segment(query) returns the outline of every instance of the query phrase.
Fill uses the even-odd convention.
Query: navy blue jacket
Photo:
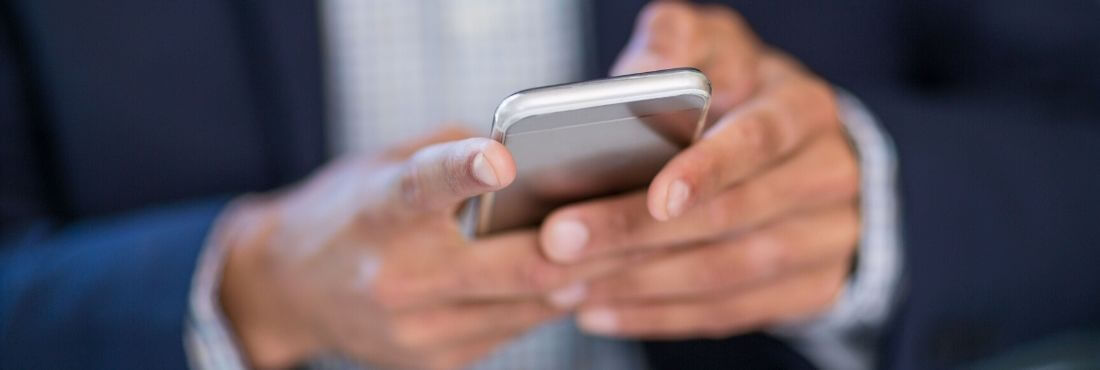
[[[186,366],[182,331],[190,281],[200,247],[213,219],[227,200],[244,192],[268,190],[304,177],[326,159],[318,20],[314,3],[306,1],[119,0],[108,3],[52,0],[3,0],[0,4],[0,368],[169,368]],[[922,369],[958,365],[1068,330],[1097,330],[1100,325],[1100,227],[1096,227],[1100,179],[1100,2],[1092,0],[925,0],[915,1],[843,0],[828,2],[774,1],[732,1],[765,41],[790,52],[820,74],[864,99],[894,138],[900,159],[906,267],[903,298],[880,344],[882,367]],[[730,339],[647,344],[652,363],[668,367],[807,367],[806,362],[770,336],[750,335]],[[589,51],[593,77],[605,71],[628,36],[641,1],[591,1],[595,26]]]

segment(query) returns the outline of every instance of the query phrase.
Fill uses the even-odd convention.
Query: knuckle
[[[590,291],[596,293],[590,295],[602,298],[616,298],[628,295],[644,295],[654,290],[654,286],[642,282],[648,280],[646,272],[628,272],[612,278],[603,280],[593,285]]]
[[[398,183],[398,187],[400,195],[405,204],[420,206],[425,202],[424,187],[422,177],[422,171],[418,166],[414,165],[410,162],[405,164],[399,176]]]
[[[410,350],[417,351],[428,347],[429,340],[432,336],[416,321],[408,320],[398,321],[391,335],[393,343],[402,348]]]
[[[736,232],[750,227],[754,219],[759,217],[760,212],[758,204],[768,204],[773,197],[773,189],[766,186],[760,186],[753,183],[746,183],[726,191],[708,208],[707,212],[709,227],[718,232]]]
[[[843,185],[851,191],[858,191],[861,184],[862,174],[860,164],[856,158],[852,148],[847,143],[842,141],[840,147],[842,151],[842,158],[838,176],[842,178],[845,181]]]
[[[827,84],[816,78],[809,78],[799,85],[799,93],[795,98],[797,106],[808,107],[810,113],[809,118],[812,123],[821,126],[835,125],[839,124],[837,99],[834,90]]]
[[[485,286],[484,281],[488,279],[482,274],[476,273],[468,273],[466,268],[456,267],[455,271],[451,274],[448,286],[451,289],[455,292],[466,293],[471,293],[481,289],[481,287]]]
[[[484,273],[484,270],[479,270],[476,266],[480,267],[482,265],[476,265],[456,264],[449,272],[447,278],[447,288],[455,292],[464,293],[476,293],[492,286],[492,275]]]
[[[638,215],[619,208],[614,208],[602,212],[602,217],[604,224],[604,229],[601,233],[611,249],[612,248],[630,243],[630,237],[639,229]]]
[[[728,177],[729,171],[734,171],[729,165],[728,151],[715,146],[706,146],[701,148],[697,155],[697,161],[701,164],[697,168],[699,171],[692,174],[695,178],[703,180],[699,182],[706,184],[712,189],[718,189],[724,185],[724,177]],[[717,175],[712,174],[717,173]]]
[[[696,285],[702,288],[712,290],[720,290],[730,287],[735,287],[743,283],[747,272],[741,265],[745,264],[744,262],[736,259],[726,258],[710,258],[702,260],[697,269],[701,276],[697,276]],[[728,244],[718,247],[723,248],[731,247],[736,248],[736,245]],[[727,250],[723,252],[728,252],[731,250]]]
[[[744,195],[748,188],[746,187],[741,187],[735,190],[728,191],[721,195],[718,200],[706,208],[706,216],[704,221],[707,229],[719,231],[732,231],[740,227],[742,223],[738,209],[744,209],[745,199]]]
[[[723,22],[725,25],[733,27],[737,29],[742,29],[747,28],[747,24],[741,13],[732,7],[720,5],[706,5],[704,11],[708,14],[713,16]]]
[[[815,85],[817,87],[815,92],[822,105],[822,119],[831,124],[839,124],[839,105],[836,93],[829,85],[819,80]]]
[[[690,5],[672,2],[649,2],[642,10],[639,14],[638,23],[643,29],[652,31],[657,30],[661,30],[671,25],[675,22],[680,22],[694,19],[694,11]]]
[[[690,269],[688,273],[693,289],[700,290],[710,290],[717,289],[727,284],[731,283],[731,274],[733,266],[729,266],[728,261],[720,261],[716,258],[700,259],[695,269]]]
[[[400,279],[387,278],[383,275],[373,280],[368,286],[370,300],[378,307],[385,311],[390,312],[398,310],[404,305],[407,300],[407,289],[401,286]]]
[[[675,59],[686,57],[690,50],[696,49],[705,42],[706,35],[701,30],[702,23],[697,11],[693,5],[670,2],[650,2],[639,14],[636,29],[642,36],[640,46],[651,53]]]
[[[810,306],[817,312],[825,310],[833,305],[839,297],[840,292],[843,290],[844,281],[843,277],[831,277],[824,279],[818,279],[818,283],[815,290],[810,295]]]
[[[739,144],[751,150],[756,150],[765,148],[766,140],[761,129],[769,124],[767,118],[761,113],[744,116],[746,117],[739,122],[736,122],[731,128]]]
[[[444,174],[442,181],[451,194],[462,194],[474,178],[470,164],[474,157],[460,153],[452,152],[443,160]],[[475,139],[468,139],[470,146]]]
[[[817,194],[828,195],[830,198],[847,199],[858,195],[861,184],[861,175],[859,166],[847,145],[839,140],[837,140],[836,150],[832,157],[835,159],[827,163],[827,170],[819,182],[816,191]]]
[[[679,177],[695,188],[716,188],[722,181],[715,174],[722,170],[728,162],[723,160],[722,155],[722,151],[714,145],[701,145],[687,150],[675,159],[675,165],[682,172]]]
[[[778,129],[781,121],[777,119],[775,112],[766,105],[761,109],[748,116],[741,124],[735,125],[735,133],[740,142],[753,153],[757,153],[764,158],[771,158],[781,152],[783,148],[782,142],[779,140]]]
[[[738,103],[742,103],[751,97],[754,92],[760,87],[760,81],[757,76],[756,72],[757,66],[757,59],[750,53],[746,53],[741,55],[736,56],[736,61],[731,64],[731,68],[735,68],[739,71],[733,75],[736,77],[730,77],[728,81],[730,88],[728,92],[731,102],[724,102],[723,108],[729,109]]]
[[[515,279],[523,288],[529,292],[538,293],[549,293],[554,289],[564,285],[564,275],[559,267],[549,262],[544,262],[539,260],[535,260],[530,262],[516,264],[514,268]]]
[[[742,268],[746,271],[746,279],[757,280],[761,280],[766,279],[775,275],[783,268],[788,265],[791,257],[789,250],[782,241],[775,237],[763,232],[758,232],[753,235],[748,237],[747,245],[749,257]]]
[[[838,173],[834,182],[832,190],[844,198],[849,198],[858,195],[861,184],[861,175],[858,166],[853,163],[847,162],[838,166]]]

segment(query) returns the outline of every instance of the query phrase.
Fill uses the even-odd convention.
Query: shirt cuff
[[[216,221],[214,231],[207,236],[192,282],[190,298],[190,307],[185,327],[185,345],[191,369],[220,369],[233,370],[246,368],[238,343],[221,309],[218,292],[226,258],[227,248],[225,241],[232,228],[224,222],[239,208],[240,200],[229,205]]]
[[[858,99],[839,89],[837,93],[841,119],[858,154],[861,168],[861,200],[860,209],[863,225],[857,260],[850,280],[838,300],[828,312],[807,321],[772,328],[769,332],[783,338],[818,367],[832,369],[869,369],[874,367],[877,341],[881,329],[897,298],[903,267],[900,233],[896,176],[897,167],[893,144],[872,115]]]

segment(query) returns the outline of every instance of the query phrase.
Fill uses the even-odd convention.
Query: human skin
[[[285,368],[323,353],[339,353],[366,364],[391,368],[435,369],[460,367],[482,357],[494,348],[541,323],[559,316],[580,300],[575,283],[624,265],[624,258],[565,266],[548,261],[539,251],[536,230],[521,230],[467,242],[455,221],[456,208],[466,198],[505,187],[515,178],[515,166],[508,151],[499,143],[455,129],[444,129],[426,138],[394,148],[377,155],[352,155],[336,161],[298,185],[279,192],[241,198],[219,221],[214,240],[226,247],[228,256],[220,290],[221,302],[251,366],[263,368]]]
[[[644,251],[655,254],[621,272],[589,283],[579,314],[580,327],[591,333],[632,338],[678,338],[723,337],[811,318],[831,308],[847,280],[860,234],[859,195],[859,165],[837,115],[837,103],[830,85],[785,55],[763,44],[731,8],[670,2],[654,2],[641,13],[631,41],[614,66],[614,75],[690,65],[703,71],[712,81],[713,99],[709,115],[714,122],[701,139],[673,158],[644,191],[568,206],[554,212],[541,227],[540,241],[548,258],[564,264],[589,263]]]

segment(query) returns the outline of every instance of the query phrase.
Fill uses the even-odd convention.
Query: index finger
[[[714,5],[698,5],[675,2],[650,2],[639,14],[634,32],[627,46],[620,55],[611,71],[612,75],[617,75],[680,67],[694,67],[704,72],[713,86],[711,108],[717,117],[749,97],[758,84],[756,69],[760,42],[741,17],[729,7]]]
[[[728,188],[673,219],[660,222],[647,212],[647,193],[641,191],[583,202],[562,207],[549,215],[542,225],[542,248],[549,259],[566,263],[646,250],[687,247],[703,242],[724,238],[761,227],[780,218],[824,207],[848,203],[858,196],[859,186],[858,165],[853,162],[843,134],[832,134],[816,140],[794,157],[744,183]]]
[[[693,204],[713,196],[729,186],[734,185],[780,162],[826,129],[830,125],[839,125],[835,100],[831,89],[821,81],[797,72],[799,67],[784,58],[776,57],[762,62],[760,74],[768,77],[763,91],[743,106],[721,118],[717,124],[705,133],[703,138],[674,157],[655,177],[648,190],[648,208],[653,217],[659,220],[667,220],[681,214]]]
[[[498,190],[508,185],[515,178],[515,165],[509,152],[501,143],[485,138],[472,138],[463,140],[430,145],[417,151],[408,159],[388,169],[383,188],[386,193],[383,204],[379,209],[381,216],[398,217],[448,211],[467,198],[483,193]]]
[[[543,297],[560,306],[579,303],[584,294],[584,281],[608,274],[637,259],[641,255],[566,265],[554,263],[543,257],[538,246],[537,235],[534,231],[523,230],[479,240],[470,245],[454,249],[449,253],[428,257],[421,255],[407,268],[383,271],[380,279],[373,284],[377,289],[373,292],[385,304],[395,307],[405,307],[444,302],[529,299]],[[562,293],[570,296],[561,298]]]

